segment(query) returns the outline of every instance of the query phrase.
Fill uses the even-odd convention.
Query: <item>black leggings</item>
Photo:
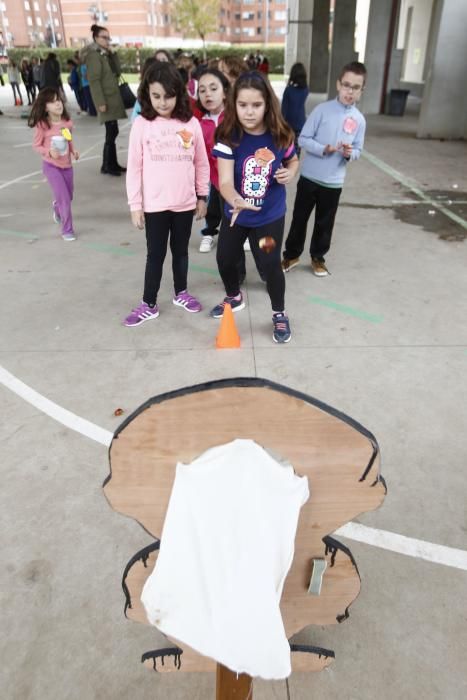
[[[231,228],[229,219],[223,218],[221,225],[217,250],[217,265],[228,296],[236,296],[240,290],[238,264],[243,254],[243,244],[247,238],[258,262],[267,285],[267,290],[271,300],[272,311],[277,312],[285,310],[285,282],[284,275],[281,265],[281,251],[284,229],[284,217],[263,226],[252,228],[245,227],[235,224]],[[259,247],[259,241],[266,236],[272,237],[276,243],[274,250],[268,253]]]
[[[105,121],[105,145],[112,145],[114,144],[119,133],[118,123],[115,119],[111,121]]]
[[[145,275],[143,301],[152,306],[156,303],[162,275],[163,266],[167,251],[167,247],[170,235],[170,247],[172,254],[172,265],[175,295],[187,289],[188,253],[188,245],[191,233],[194,210],[175,212],[168,210],[154,213],[145,213],[145,217],[147,248],[147,257]]]

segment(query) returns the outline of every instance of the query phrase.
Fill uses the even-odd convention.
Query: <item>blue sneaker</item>
[[[222,302],[214,307],[210,312],[210,316],[214,318],[220,318],[223,316],[225,304],[229,303],[232,309],[232,312],[236,312],[241,310],[245,308],[245,305],[242,294],[240,292],[240,299],[236,299],[235,297],[230,297],[226,296]]]
[[[273,340],[277,343],[288,343],[291,339],[291,334],[289,320],[287,316],[283,313],[275,313],[272,318],[273,322]]]

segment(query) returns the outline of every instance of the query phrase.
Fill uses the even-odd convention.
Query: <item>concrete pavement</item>
[[[307,257],[287,277],[286,300],[294,337],[287,347],[272,343],[269,302],[248,255],[247,309],[236,317],[243,344],[239,351],[217,351],[213,345],[218,323],[207,316],[208,309],[222,298],[223,290],[216,272],[215,255],[198,253],[200,223],[194,225],[190,248],[190,286],[207,310],[193,316],[172,305],[170,261],[166,265],[160,296],[161,317],[134,330],[119,323],[140,297],[145,253],[144,236],[130,226],[123,179],[99,175],[103,130],[90,116],[74,116],[76,145],[85,156],[76,166],[73,212],[78,241],[64,244],[52,220],[49,189],[29,144],[32,136],[17,108],[8,106],[9,87],[0,88],[0,171],[1,323],[0,366],[59,407],[53,419],[2,385],[2,557],[1,580],[3,620],[2,655],[3,697],[18,700],[197,699],[213,697],[213,678],[201,675],[156,675],[141,667],[139,656],[154,646],[155,631],[124,619],[120,577],[127,560],[150,541],[138,524],[112,512],[100,488],[108,470],[106,446],[61,425],[60,406],[112,433],[122,419],[113,415],[118,406],[124,410],[123,418],[151,396],[186,385],[229,376],[260,376],[302,390],[355,418],[375,434],[381,448],[382,472],[390,490],[382,509],[358,518],[366,526],[466,551],[466,392],[467,342],[466,313],[467,147],[464,143],[416,140],[417,104],[410,101],[407,117],[370,117],[365,157],[350,167],[337,218],[333,243],[327,262],[332,275],[321,280],[311,275]],[[295,674],[289,681],[291,700],[319,699],[460,700],[466,696],[466,572],[342,538],[357,560],[363,588],[343,625],[308,630],[302,638],[337,652],[332,668],[318,675]],[[256,683],[255,699],[287,698],[285,683]],[[125,162],[128,128],[121,121],[120,158]],[[289,223],[295,188],[288,187]]]

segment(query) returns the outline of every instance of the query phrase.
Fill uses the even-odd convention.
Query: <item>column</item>
[[[329,98],[335,97],[336,92],[335,85],[341,69],[343,65],[352,61],[357,60],[357,55],[354,49],[355,19],[356,9],[356,0],[336,0],[334,14],[329,85]]]
[[[432,36],[430,36],[426,81],[417,134],[421,138],[441,138],[458,139],[467,138],[467,93],[466,88],[467,44],[465,34],[467,23],[467,2],[463,0],[445,0],[435,3],[432,27]]]
[[[309,70],[309,83],[311,92],[316,93],[328,93],[329,58],[329,49],[328,45],[329,39],[330,5],[330,0],[314,0],[311,51],[311,66]]]
[[[368,22],[367,36],[365,48],[365,63],[368,73],[365,89],[360,105],[361,110],[366,114],[379,114],[383,87],[388,37],[393,9],[393,3],[386,0],[371,0]]]

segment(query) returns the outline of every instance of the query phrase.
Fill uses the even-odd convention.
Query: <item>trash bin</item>
[[[389,105],[388,114],[392,116],[403,116],[405,111],[406,104],[408,95],[410,91],[402,89],[391,89],[389,97]]]

